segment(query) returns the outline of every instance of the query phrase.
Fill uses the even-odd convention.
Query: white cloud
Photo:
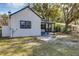
[[[8,14],[8,12],[2,11],[0,11],[0,14]]]
[[[7,3],[8,9],[9,11],[14,12],[22,8],[28,4],[25,3]]]
[[[11,8],[18,8],[22,7],[26,5],[25,3],[7,3],[7,6]]]

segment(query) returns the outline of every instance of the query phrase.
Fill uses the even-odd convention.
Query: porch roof
[[[52,24],[54,23],[50,21],[46,21],[42,20],[41,23],[47,23]]]

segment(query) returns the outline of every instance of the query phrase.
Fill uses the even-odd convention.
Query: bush
[[[58,24],[55,23],[54,27],[54,31],[57,32],[61,32],[61,26],[62,25]]]
[[[71,33],[71,26],[68,26],[67,30],[65,30],[66,28],[65,27],[63,28],[63,32],[68,34]]]
[[[70,33],[71,31],[71,26],[69,24],[67,31],[65,31],[66,27],[65,29],[65,25],[63,25],[60,23],[54,23],[54,32],[59,32]]]

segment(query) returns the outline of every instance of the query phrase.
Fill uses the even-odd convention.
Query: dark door
[[[43,32],[46,32],[46,24],[45,23],[41,23],[41,30],[43,30]]]
[[[50,23],[42,23],[41,25],[41,29],[45,31],[46,32],[51,32],[52,30],[52,24]]]

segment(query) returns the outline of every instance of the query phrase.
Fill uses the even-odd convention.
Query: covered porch
[[[41,24],[41,35],[47,35],[51,32],[53,31],[53,23],[48,21],[42,21]]]

